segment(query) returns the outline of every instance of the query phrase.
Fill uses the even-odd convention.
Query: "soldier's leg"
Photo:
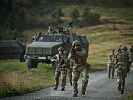
[[[62,72],[61,70],[61,83],[62,89],[60,90],[64,91],[65,90],[66,80],[67,70],[63,70]]]
[[[72,77],[72,82],[74,94],[73,96],[76,97],[78,93],[78,83],[77,82],[79,78],[80,74],[80,72],[78,70],[74,69],[73,68]]]
[[[108,66],[108,78],[110,78],[111,68],[110,63]]]
[[[85,94],[88,83],[88,79],[89,77],[88,73],[88,69],[83,69],[82,74],[82,94],[84,95]]]
[[[55,74],[55,89],[54,87],[55,91],[58,87],[59,81],[60,71],[56,71]]]
[[[117,76],[118,89],[120,92],[121,90],[121,76]]]
[[[121,91],[121,71],[117,69],[117,80],[118,86],[118,90]]]
[[[71,87],[72,85],[72,68],[68,68],[67,72],[68,70],[68,75]]]
[[[123,94],[125,85],[125,76],[123,76],[122,79],[121,92],[121,94]]]
[[[114,64],[112,67],[112,79],[114,79]]]

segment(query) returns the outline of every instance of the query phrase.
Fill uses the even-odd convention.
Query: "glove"
[[[72,54],[75,54],[76,51],[77,50],[72,47],[70,50],[71,55]]]

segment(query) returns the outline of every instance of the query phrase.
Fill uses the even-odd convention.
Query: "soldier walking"
[[[86,56],[85,58],[86,53],[85,49],[81,48],[81,45],[79,41],[77,40],[76,40],[72,43],[72,47],[68,56],[68,60],[70,61],[71,60],[73,64],[72,80],[73,90],[74,92],[73,97],[77,97],[78,91],[78,83],[77,83],[80,76],[80,72],[82,75],[82,95],[85,95],[86,90],[88,82],[89,75],[88,74],[89,69],[90,65],[86,63]]]
[[[115,63],[114,65],[115,61],[115,54],[114,50],[112,50],[110,55],[108,57],[108,65],[107,63],[108,71],[108,78],[110,78],[111,71],[112,69],[112,79],[114,79],[114,67]]]
[[[61,91],[65,91],[66,79],[67,69],[66,56],[63,52],[64,52],[64,48],[60,47],[59,49],[58,47],[58,51],[59,53],[53,57],[54,60],[56,64],[55,75],[55,85],[54,90],[57,90],[59,82],[59,78],[61,74],[61,87],[62,87]]]
[[[125,79],[127,76],[127,63],[129,59],[129,55],[127,51],[126,52],[127,48],[126,46],[122,46],[121,50],[118,54],[116,58],[117,58],[116,66],[115,66],[117,69],[116,73],[117,71],[117,78],[118,86],[118,90],[122,92],[120,93],[123,94],[125,85]]]

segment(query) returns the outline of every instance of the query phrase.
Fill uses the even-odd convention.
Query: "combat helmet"
[[[121,49],[122,50],[123,50],[127,51],[127,47],[126,46],[122,46]]]
[[[76,40],[72,43],[73,48],[74,47],[77,45],[81,46],[80,41]]]
[[[63,47],[59,47],[58,50],[59,51],[64,51],[64,48]]]

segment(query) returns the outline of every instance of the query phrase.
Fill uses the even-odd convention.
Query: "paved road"
[[[73,93],[73,92],[72,88],[68,82],[66,85],[66,90],[64,91],[60,91],[61,87],[58,88],[58,90],[53,90],[53,87],[47,88],[48,89],[43,89],[39,91],[32,93],[25,94],[21,96],[9,97],[1,99],[0,100],[124,100],[125,98],[125,94],[129,92],[133,92],[133,68],[132,68],[130,73],[126,79],[125,91],[124,94],[120,94],[120,93],[117,89],[117,83],[116,78],[114,79],[108,79],[107,76],[107,70],[105,71],[96,72],[92,73],[89,73],[89,81],[86,94],[85,96],[81,96],[81,78],[78,83],[79,92],[78,97],[72,97]]]

